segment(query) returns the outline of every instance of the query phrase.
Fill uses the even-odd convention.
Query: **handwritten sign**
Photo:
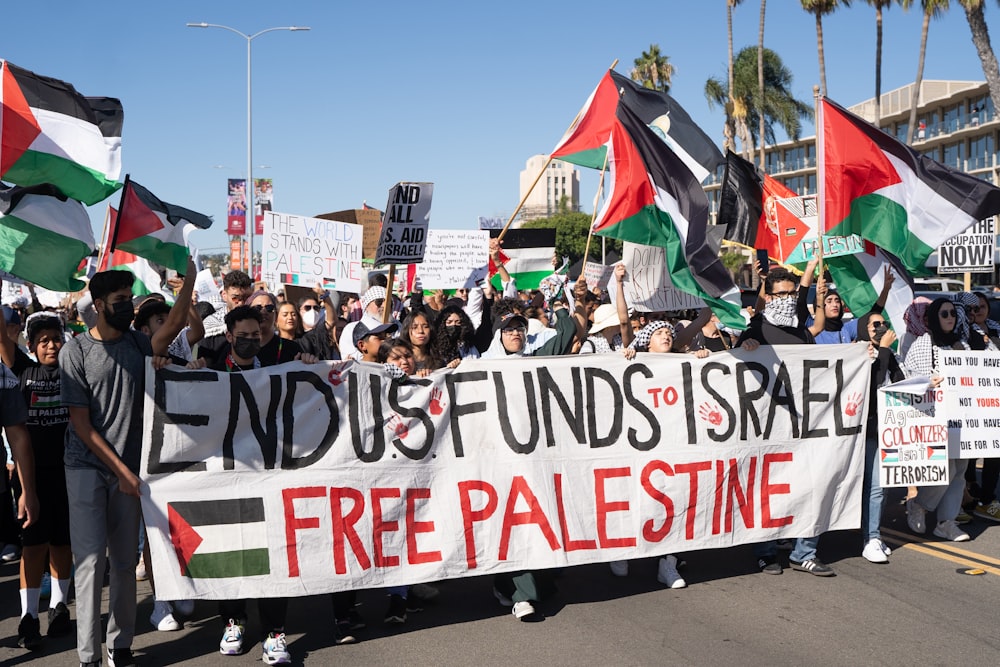
[[[626,301],[629,307],[640,311],[651,312],[672,311],[704,308],[705,304],[702,299],[675,289],[669,277],[664,248],[624,242],[623,257],[626,268],[626,276],[624,286]],[[615,294],[616,286],[608,284],[609,294]]]
[[[475,286],[479,282],[486,278],[488,266],[488,231],[441,230],[429,229],[423,263],[416,268],[416,274],[423,289],[450,289]]]
[[[878,460],[881,487],[939,486],[948,484],[948,425],[943,404],[944,391],[930,387],[925,377],[889,385],[878,390]]]
[[[1000,375],[1000,354],[980,351],[952,351],[940,350],[944,379],[946,411],[949,429],[949,454],[951,458],[963,458],[1000,457]]]
[[[589,290],[592,290],[609,284],[609,280],[614,269],[614,266],[608,266],[595,262],[585,262],[584,275]]]
[[[282,284],[313,286],[319,283],[328,289],[355,292],[360,291],[362,278],[362,250],[363,228],[359,225],[276,212],[266,212],[264,216],[263,267],[263,280],[270,285]]]
[[[375,259],[376,266],[394,263],[401,264],[415,264],[423,262],[426,243],[433,189],[433,183],[422,182],[420,183],[399,183],[390,189],[380,237]]]

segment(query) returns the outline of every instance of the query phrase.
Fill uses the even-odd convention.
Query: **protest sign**
[[[197,273],[194,288],[194,292],[197,296],[199,301],[215,301],[219,299],[220,290],[210,270],[204,269]]]
[[[636,558],[816,534],[858,526],[870,361],[863,346],[832,346],[819,358],[810,346],[776,346],[697,359],[690,355],[641,354],[631,363],[618,354],[464,361],[459,368],[400,383],[391,380],[381,365],[353,362],[292,363],[241,373],[147,368],[143,451],[141,463],[142,501],[160,599],[228,599],[302,595],[410,584],[491,573]]]
[[[375,266],[390,264],[417,264],[423,261],[434,184],[425,182],[417,183],[400,183],[390,189],[382,224],[382,228],[375,259]]]
[[[608,266],[595,262],[587,261],[584,265],[584,276],[589,290],[593,290],[599,287],[601,288],[610,284],[609,280],[614,269],[614,266]]]
[[[820,233],[818,222],[818,213],[815,195],[785,198],[769,198],[764,206],[768,229],[777,235],[781,255],[780,260],[786,264],[803,265],[818,255],[821,241],[823,248],[823,256],[827,258],[864,252],[864,242],[860,235],[834,236]]]
[[[489,217],[479,216],[478,220],[479,222],[479,230],[497,230],[502,229],[505,225],[505,219],[501,217]]]
[[[1000,353],[985,351],[954,351],[941,349],[939,353],[944,380],[945,400],[944,405],[949,427],[949,458],[963,458],[1000,457],[1000,375]]]
[[[915,378],[880,388],[878,392],[878,455],[880,483],[883,487],[929,486],[948,485],[948,431],[943,402],[942,389],[931,388],[927,378]]]
[[[623,286],[628,307],[647,312],[672,311],[703,308],[705,304],[702,299],[680,291],[673,287],[668,271],[665,248],[625,242],[623,246],[623,259],[626,269],[626,275]],[[617,287],[608,282],[608,291],[614,301]]]
[[[488,231],[440,230],[430,229],[428,232],[423,262],[416,267],[415,275],[419,278],[421,288],[427,290],[462,288],[471,288],[486,278],[488,269]]]
[[[362,250],[363,230],[361,226],[342,222],[267,211],[265,215],[263,246],[263,279],[268,285],[285,284],[313,287],[318,283],[327,289],[352,292],[359,292],[363,275],[362,264]]]
[[[963,233],[955,236],[938,247],[938,265],[937,269],[939,273],[993,273],[996,241],[993,217],[973,225]]]

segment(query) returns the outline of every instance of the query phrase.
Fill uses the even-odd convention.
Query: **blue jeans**
[[[879,448],[876,435],[872,434],[866,438],[865,449],[865,461],[863,487],[861,527],[866,543],[872,539],[881,539],[880,526],[883,508],[884,494],[879,478],[879,471],[877,465]]]
[[[801,562],[816,558],[816,553],[819,537],[800,538],[796,539],[794,548],[789,557],[792,561]],[[753,552],[756,558],[764,557],[769,559],[775,557],[777,550],[777,545],[776,541],[770,541],[766,542],[753,544]]]

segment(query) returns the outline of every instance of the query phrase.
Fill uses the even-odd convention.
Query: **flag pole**
[[[130,175],[126,174],[123,185],[117,216],[116,216],[112,226],[112,232],[109,252],[114,252],[117,243],[119,226],[118,221],[124,212],[125,199],[130,182]]]
[[[396,263],[390,263],[387,279],[386,297],[383,306],[382,319],[383,323],[388,323],[390,319],[392,311],[392,299],[395,276]]]
[[[512,223],[524,205],[545,171],[554,159],[550,153],[547,160],[511,215],[507,222],[497,237],[498,241],[502,240]],[[564,134],[568,133],[578,122],[585,108],[581,107]],[[619,61],[616,58],[608,69],[612,71]]]
[[[819,246],[819,263],[818,267],[819,277],[823,277],[824,271],[823,239],[827,230],[826,225],[824,200],[825,196],[825,152],[823,106],[823,99],[820,95],[820,89],[818,85],[813,86],[815,108],[817,147],[817,198],[816,202],[817,212],[817,226]]]
[[[603,190],[606,170],[609,156],[606,151],[604,165],[602,166],[598,189],[594,202],[594,212],[593,212],[584,253],[582,266],[580,275],[585,275],[587,264],[589,260],[589,250],[593,234],[593,226],[598,213],[598,204]]]
[[[112,206],[108,203],[101,238],[101,245],[99,254],[97,260],[97,270],[100,271],[104,261],[109,256],[108,249],[109,238]]]

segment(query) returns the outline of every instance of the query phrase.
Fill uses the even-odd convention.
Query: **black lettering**
[[[166,412],[166,390],[167,382],[218,382],[218,375],[214,372],[181,372],[164,369],[156,372],[154,386],[154,409],[150,450],[147,466],[147,474],[162,474],[185,471],[203,471],[207,469],[205,461],[187,461],[161,462],[164,440],[164,424],[206,426],[211,418],[207,415],[195,415]]]
[[[366,451],[365,446],[365,434],[362,430],[361,424],[360,393],[361,389],[358,373],[350,372],[344,378],[348,385],[349,417],[351,424],[352,443],[357,459],[364,463],[379,461],[385,453],[385,440],[381,410],[380,384],[378,376],[369,376],[378,384],[378,389],[371,388],[373,410],[377,410],[377,416],[371,436],[371,449]]]
[[[800,438],[798,418],[798,413],[795,405],[794,392],[789,374],[784,362],[781,362],[778,367],[774,385],[771,391],[771,402],[763,435],[764,439],[769,439],[775,414],[779,406],[786,406],[792,432],[792,437]]]
[[[277,412],[281,394],[281,376],[269,376],[271,395],[265,425],[261,426],[260,411],[249,383],[239,374],[230,374],[230,400],[229,421],[223,442],[223,462],[225,470],[233,470],[235,466],[234,447],[233,439],[237,425],[244,417],[240,409],[241,399],[245,404],[251,430],[259,445],[266,471],[274,468],[277,454]]]
[[[584,369],[586,381],[587,395],[588,434],[591,448],[604,447],[614,444],[619,438],[622,432],[623,410],[623,400],[621,391],[613,375],[605,370],[589,367]],[[595,392],[595,382],[598,378],[604,381],[612,389],[613,397],[611,405],[613,412],[610,429],[605,437],[598,436],[597,431],[598,412],[602,422],[607,419],[607,405],[597,406]]]
[[[464,450],[459,420],[461,416],[481,412],[486,412],[487,408],[486,402],[479,402],[464,404],[458,404],[456,394],[456,386],[462,382],[480,382],[488,379],[487,373],[482,371],[457,373],[453,372],[446,375],[445,382],[448,392],[450,407],[449,411],[450,419],[450,430],[456,457],[464,457]]]
[[[729,439],[735,429],[736,423],[735,416],[735,412],[722,395],[715,390],[709,380],[709,374],[713,371],[718,370],[728,377],[729,373],[729,369],[728,365],[717,362],[708,362],[702,367],[701,378],[702,386],[718,403],[721,408],[728,416],[728,425],[725,431],[720,432],[712,428],[707,429],[707,433],[710,438],[717,442],[723,442]]]
[[[317,462],[330,450],[339,432],[339,412],[332,388],[312,371],[294,371],[286,374],[287,391],[283,408],[283,439],[281,468],[287,470],[304,468]],[[319,444],[311,453],[298,457],[293,455],[294,431],[294,414],[293,409],[297,386],[300,382],[308,384],[320,392],[329,412],[327,428]]]
[[[756,362],[739,362],[736,367],[737,390],[739,398],[740,420],[741,425],[740,440],[748,440],[748,424],[752,423],[754,430],[754,437],[759,437],[762,433],[759,416],[753,402],[764,396],[770,381],[770,376],[766,366]],[[747,389],[746,379],[747,373],[754,374],[757,378],[759,384],[757,388],[751,391]]]
[[[552,419],[552,398],[556,402],[566,424],[572,432],[577,442],[581,444],[585,442],[585,435],[583,427],[583,394],[580,377],[580,367],[571,368],[574,409],[571,410],[568,402],[547,368],[539,367],[537,372],[541,402],[541,408],[546,437],[546,447],[552,447],[556,445]]]
[[[835,372],[836,388],[834,395],[834,413],[835,435],[840,436],[844,436],[855,435],[861,432],[862,424],[848,428],[844,426],[842,398],[845,386],[844,377],[843,360],[836,360],[834,368]]]
[[[534,382],[530,371],[523,371],[522,376],[524,383],[524,406],[527,410],[530,429],[527,440],[524,444],[518,441],[510,423],[510,413],[507,403],[507,394],[502,372],[497,371],[492,372],[495,387],[498,407],[498,416],[502,434],[506,443],[511,450],[519,454],[528,454],[534,451],[537,445],[539,437],[539,427]]]
[[[652,378],[654,374],[646,365],[638,363],[628,365],[622,377],[624,400],[645,418],[650,427],[651,434],[649,439],[645,441],[638,440],[636,429],[630,427],[627,432],[629,444],[638,451],[649,451],[657,445],[661,436],[660,425],[652,411],[640,400],[636,398],[632,390],[632,376],[640,372],[645,378]]]
[[[421,422],[425,432],[424,441],[421,447],[417,449],[412,449],[406,446],[400,438],[393,439],[393,444],[400,453],[412,460],[421,460],[427,456],[433,444],[435,429],[432,421],[425,411],[419,408],[409,408],[401,405],[398,400],[398,393],[400,385],[393,381],[389,388],[388,395],[390,407],[403,418],[409,419],[414,418]],[[421,379],[414,378],[409,383],[413,385],[426,386],[433,384],[431,380],[425,378]],[[410,428],[407,438],[411,437],[413,431]]]
[[[828,429],[810,429],[810,404],[814,402],[824,404],[829,402],[829,394],[825,393],[811,393],[810,388],[811,370],[828,368],[828,362],[825,360],[805,360],[803,366],[803,387],[802,391],[803,397],[803,438],[815,438],[828,436]]]

